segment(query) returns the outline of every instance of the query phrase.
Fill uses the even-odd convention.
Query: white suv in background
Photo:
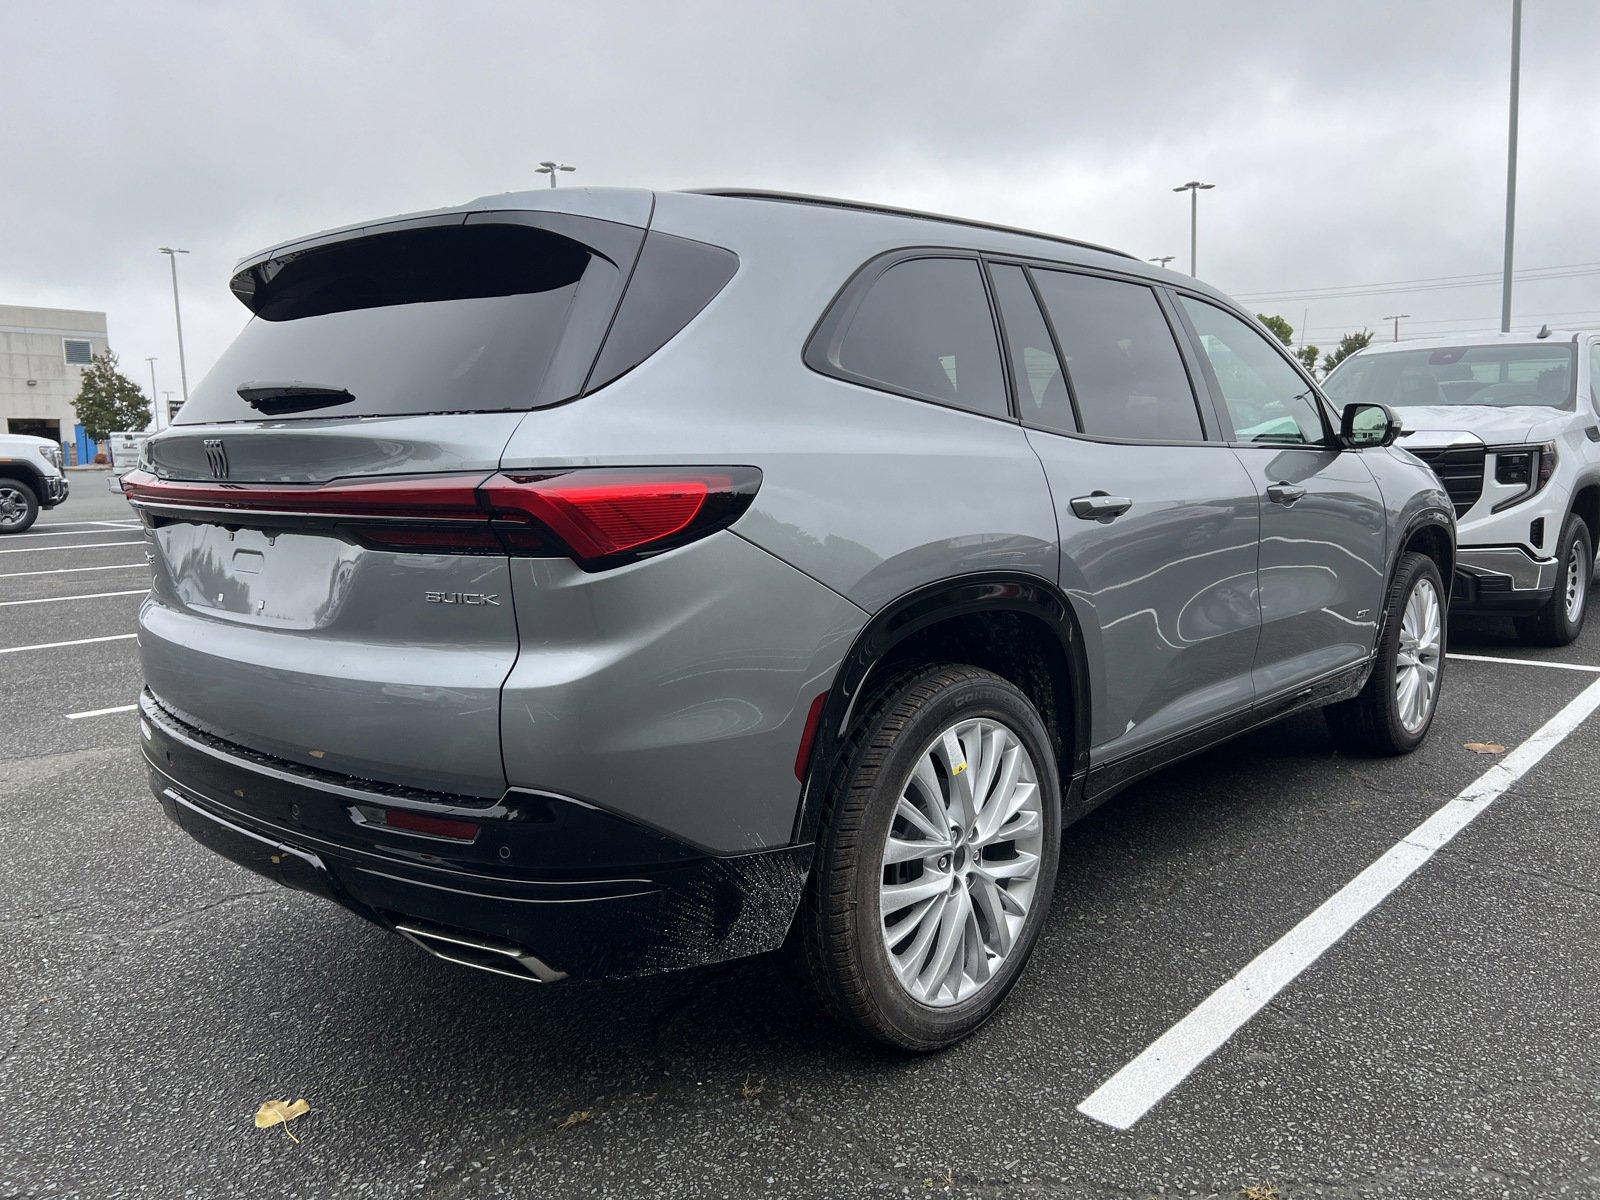
[[[67,498],[70,486],[64,474],[61,446],[49,439],[35,436],[0,432],[0,535],[23,532],[33,524],[40,510],[55,507]]]
[[[1405,427],[1397,444],[1427,462],[1444,483],[1457,511],[1459,546],[1451,605],[1458,611],[1511,614],[1524,641],[1565,646],[1582,630],[1591,588],[1596,540],[1600,537],[1600,334],[1543,330],[1535,335],[1496,334],[1374,345],[1347,359],[1323,382],[1326,393],[1338,406],[1355,401],[1388,403]]]

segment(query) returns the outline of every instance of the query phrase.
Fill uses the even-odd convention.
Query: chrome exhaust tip
[[[435,957],[451,963],[513,978],[525,982],[552,983],[567,978],[566,973],[555,969],[521,947],[457,930],[446,930],[407,919],[393,921],[393,928],[404,937]]]

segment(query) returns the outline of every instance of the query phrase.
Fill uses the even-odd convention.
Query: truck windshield
[[[1571,344],[1536,342],[1428,348],[1351,357],[1330,373],[1323,385],[1326,395],[1340,406],[1353,402],[1380,402],[1396,407],[1468,405],[1500,407],[1529,406],[1572,408],[1574,403],[1575,351]]]

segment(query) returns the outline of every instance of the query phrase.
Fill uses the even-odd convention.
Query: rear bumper
[[[1555,586],[1560,564],[1553,558],[1536,558],[1519,546],[1501,547],[1460,547],[1457,554],[1456,573],[1452,595],[1452,608],[1471,612],[1525,612],[1537,609],[1547,601]]]
[[[510,791],[497,802],[404,791],[308,770],[219,741],[181,722],[146,691],[140,698],[141,738],[154,792],[169,817],[202,845],[278,883],[331,900],[451,961],[535,981],[640,975],[766,952],[783,942],[813,855],[809,845],[735,856],[710,856],[642,826],[577,801],[535,792]],[[375,826],[360,816],[376,807],[473,822],[479,831],[470,842],[420,836]]]

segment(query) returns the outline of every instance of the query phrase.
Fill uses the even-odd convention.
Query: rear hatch
[[[175,428],[151,440],[125,487],[144,518],[154,559],[153,591],[141,614],[141,648],[147,685],[162,705],[199,729],[257,751],[340,775],[474,796],[497,796],[505,786],[499,746],[499,693],[518,648],[506,545],[478,504],[479,488],[494,474],[507,439],[527,410],[577,396],[588,378],[645,235],[650,194],[636,193],[636,224],[560,212],[458,211],[324,235],[244,262],[231,286],[255,316],[194,393]]]

